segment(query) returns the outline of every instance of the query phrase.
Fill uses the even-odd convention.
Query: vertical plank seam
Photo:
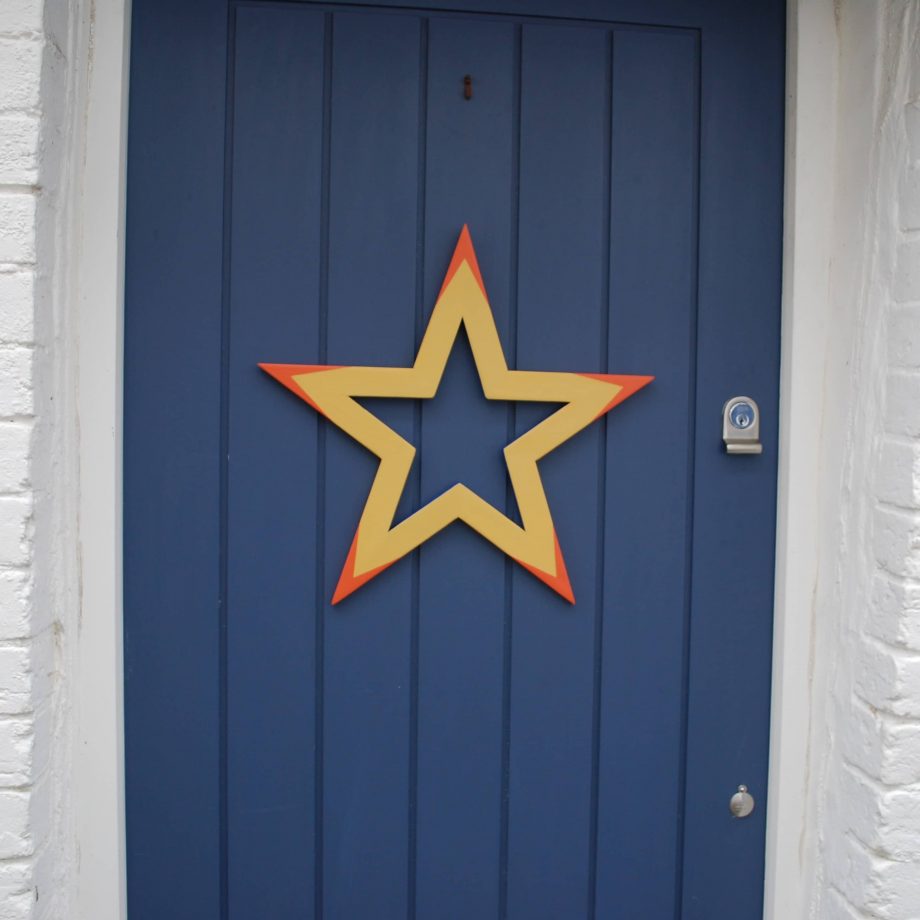
[[[682,917],[686,832],[687,767],[688,749],[690,666],[692,615],[694,498],[695,494],[695,454],[699,309],[700,294],[699,285],[701,202],[702,120],[702,35],[698,30],[695,36],[695,66],[693,91],[696,97],[694,133],[696,163],[693,178],[692,200],[695,213],[693,224],[695,238],[691,246],[693,257],[691,286],[693,303],[689,326],[690,348],[690,370],[688,384],[688,412],[689,416],[685,535],[686,554],[684,568],[685,597],[684,602],[683,646],[682,650],[680,756],[679,762],[674,909],[675,920]]]
[[[505,573],[503,638],[501,780],[500,797],[499,894],[498,917],[504,920],[508,912],[510,789],[511,707],[513,610],[513,561],[505,558]],[[512,154],[511,227],[509,289],[509,323],[508,340],[511,352],[510,363],[512,367],[517,367],[518,333],[518,292],[520,195],[522,60],[523,28],[521,22],[515,25],[512,103]],[[513,403],[508,406],[507,433],[509,442],[514,438],[516,426],[516,409]],[[515,499],[509,480],[506,484],[505,506],[507,515],[512,515]]]
[[[608,415],[601,422],[598,450],[598,507],[595,603],[594,647],[592,704],[591,770],[589,832],[588,897],[588,918],[592,920],[596,915],[598,842],[598,820],[600,769],[600,744],[603,674],[603,650],[605,597],[606,507],[607,501],[606,474],[608,447]],[[607,372],[610,364],[611,269],[613,170],[613,80],[614,30],[608,30],[606,37],[606,55],[604,159],[605,164],[604,185],[603,249],[604,257],[600,325],[600,362]]]
[[[220,344],[219,514],[218,678],[218,760],[219,813],[218,820],[219,848],[219,916],[224,920],[229,917],[229,831],[228,808],[228,554],[229,542],[228,524],[229,452],[230,306],[232,237],[233,160],[236,50],[236,6],[231,1],[228,5],[224,141],[224,164],[223,187]]]
[[[315,610],[315,676],[314,815],[314,920],[321,920],[324,910],[324,664],[324,621],[326,605],[325,580],[326,505],[325,500],[326,478],[326,425],[319,419],[317,430],[317,542]],[[333,13],[325,12],[324,18],[321,183],[318,339],[321,365],[327,362],[328,336],[330,202],[331,167],[331,104],[333,65]]]
[[[412,584],[410,638],[410,714],[409,763],[407,916],[409,920],[415,920],[417,891],[418,775],[418,725],[420,577],[422,547],[412,554]],[[428,62],[428,18],[423,16],[420,20],[419,39],[418,144],[417,163],[416,266],[415,345],[417,352],[422,334],[424,315],[425,233],[426,221]],[[416,508],[421,505],[423,401],[417,399],[414,404],[413,430],[416,447],[416,459],[414,499]]]

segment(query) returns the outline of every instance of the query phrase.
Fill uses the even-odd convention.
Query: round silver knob
[[[731,798],[730,803],[730,810],[733,815],[738,818],[743,818],[748,816],[753,812],[755,805],[755,801],[748,791],[746,785],[739,785],[738,790]]]

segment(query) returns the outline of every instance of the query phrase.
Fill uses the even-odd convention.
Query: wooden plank
[[[507,916],[524,918],[586,916],[590,897],[589,867],[591,846],[596,621],[600,614],[598,535],[604,485],[600,463],[603,419],[542,460],[540,467],[576,599],[574,607],[520,568],[515,569],[511,672],[508,891]],[[528,25],[523,30],[522,64],[519,301],[517,368],[606,373],[609,116],[609,32],[603,27]],[[517,410],[517,430],[522,433],[548,412],[521,404]]]
[[[697,418],[693,604],[689,683],[684,914],[690,920],[726,915],[757,918],[762,915],[770,697],[779,405],[779,373],[784,143],[784,3],[776,1],[745,5],[736,15],[717,20],[701,36],[702,99],[700,201],[700,376],[696,407]],[[705,421],[733,395],[753,396],[761,407],[762,456],[742,458],[726,455]],[[741,822],[732,818],[726,802],[741,783],[749,786],[758,804],[753,814]]]
[[[408,563],[396,565],[334,608],[328,604],[344,563],[377,466],[375,458],[329,424],[326,439],[324,635],[323,787],[324,917],[353,918],[373,909],[379,917],[405,916],[407,907],[410,717],[410,637],[413,571]],[[328,363],[408,365],[414,359],[415,329],[419,34],[416,18],[344,12],[333,17],[329,216]],[[411,437],[413,406],[404,400],[387,411],[386,420]]]
[[[325,17],[320,13],[293,6],[274,9],[239,7],[236,22],[232,158],[233,166],[229,383],[230,417],[229,440],[227,668],[228,872],[230,917],[310,916],[314,905],[316,575],[318,482],[318,418],[308,406],[283,390],[257,367],[258,362],[315,362],[321,345],[319,251],[322,184],[322,133]]]
[[[127,874],[132,916],[144,920],[169,916],[218,920],[222,887],[221,807],[220,508],[220,408],[226,34],[226,6],[223,0],[205,0],[194,5],[170,0],[156,4],[139,4],[133,15],[125,292],[124,541],[124,657]]]
[[[691,34],[617,31],[613,51],[612,216],[609,357],[611,370],[656,374],[649,389],[611,412],[607,426],[604,615],[600,728],[596,913],[598,917],[674,916],[679,896],[684,702],[686,683],[689,500],[696,310],[696,39]]]
[[[500,552],[462,524],[454,524],[420,549],[418,669],[417,916],[459,919],[493,915],[498,907],[501,810],[502,718],[506,560]],[[503,343],[510,342],[513,220],[512,198],[515,176],[513,123],[510,117],[515,105],[515,28],[509,23],[432,19],[429,34],[428,125],[425,246],[425,317],[431,311],[462,224],[468,222]],[[427,499],[459,477],[503,508],[506,477],[500,451],[508,436],[508,407],[485,401],[463,337],[435,400],[422,409],[422,499]],[[473,99],[463,99],[464,75],[473,76]]]

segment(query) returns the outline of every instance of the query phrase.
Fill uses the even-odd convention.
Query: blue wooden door
[[[125,674],[127,858],[130,920],[481,920],[754,920],[761,917],[769,703],[779,342],[784,13],[781,1],[623,0],[339,3],[134,0],[131,78],[125,331]],[[462,225],[468,223],[510,368],[656,375],[654,383],[542,460],[540,469],[577,601],[573,607],[463,524],[457,522],[333,608],[329,603],[376,469],[376,458],[258,370],[258,362],[410,366]],[[399,512],[406,515],[460,481],[513,518],[517,513],[500,450],[553,407],[485,400],[466,340],[460,336],[434,399],[365,402],[419,450]],[[734,394],[753,395],[763,409],[763,456],[727,457],[721,445],[721,405]],[[756,795],[754,814],[735,820],[727,803],[740,782]]]

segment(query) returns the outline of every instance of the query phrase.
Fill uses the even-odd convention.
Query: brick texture
[[[848,583],[868,585],[865,594],[843,598],[853,613],[840,636],[835,680],[829,685],[833,710],[820,860],[823,883],[817,896],[814,916],[822,920],[918,920],[920,916],[920,237],[920,101],[914,95],[920,82],[920,2],[879,3],[878,70],[891,75],[885,93],[878,87],[877,107],[886,107],[886,116],[875,123],[873,177],[865,183],[884,205],[875,209],[876,223],[867,220],[867,242],[866,277],[873,279],[862,296],[863,349],[880,339],[884,364],[862,370],[883,382],[864,402],[863,415],[854,410],[853,449],[866,451],[868,475],[853,474],[843,520],[853,520],[846,565],[858,570]]]
[[[36,411],[36,328],[49,328],[48,310],[54,265],[50,250],[57,207],[54,197],[56,163],[48,154],[59,147],[61,100],[63,96],[60,24],[68,21],[68,4],[62,0],[0,0],[0,920],[49,920],[53,889],[50,884],[52,801],[50,760],[55,649],[47,591],[37,592],[35,506],[47,465],[36,452],[37,434],[43,422]],[[48,22],[53,20],[57,34],[49,35]]]

